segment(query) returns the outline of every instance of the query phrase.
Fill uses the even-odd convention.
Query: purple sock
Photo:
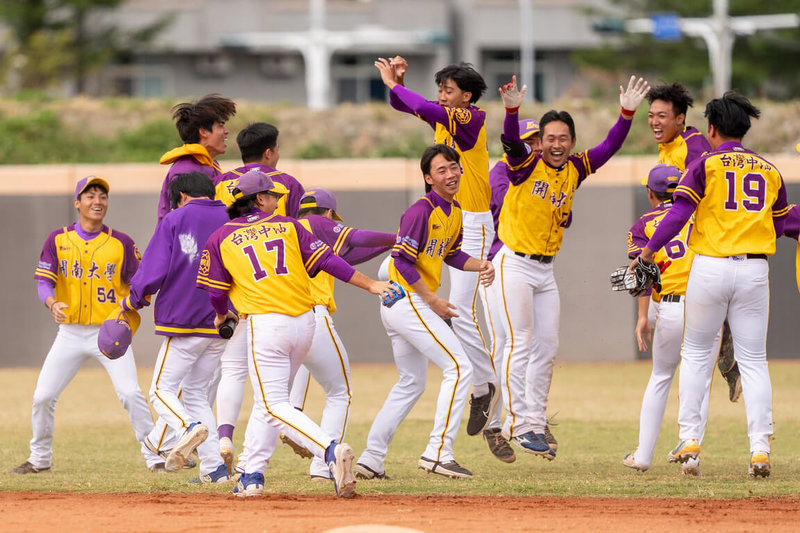
[[[326,464],[336,461],[334,450],[337,445],[338,444],[336,440],[332,440],[330,444],[326,449],[325,454],[325,460]]]
[[[218,435],[220,439],[226,437],[232,440],[233,436],[234,426],[230,424],[223,424],[218,427]]]

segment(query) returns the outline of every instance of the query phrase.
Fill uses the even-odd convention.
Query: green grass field
[[[621,467],[621,458],[635,447],[641,398],[649,373],[650,363],[556,365],[550,397],[550,414],[559,411],[553,431],[559,441],[558,458],[551,462],[517,451],[517,462],[507,465],[491,456],[482,438],[466,436],[464,420],[455,447],[456,459],[476,474],[472,480],[451,480],[424,473],[415,467],[432,425],[432,415],[440,374],[436,368],[430,368],[428,390],[398,431],[387,458],[389,481],[359,482],[358,491],[364,494],[429,494],[512,496],[700,497],[721,498],[773,497],[800,494],[800,362],[783,361],[770,364],[774,393],[775,438],[772,444],[772,477],[765,479],[750,479],[746,472],[749,458],[743,402],[730,404],[724,382],[716,375],[712,388],[710,420],[702,454],[703,477],[683,479],[677,466],[666,463],[666,454],[677,440],[677,382],[673,387],[653,465],[645,474]],[[116,398],[108,378],[98,366],[83,369],[65,391],[57,406],[53,472],[21,477],[6,472],[27,458],[30,435],[30,405],[38,369],[8,369],[0,371],[3,409],[0,413],[0,491],[152,492],[228,492],[232,486],[200,486],[186,482],[197,470],[155,475],[146,470],[125,413]],[[356,365],[353,369],[354,396],[348,440],[359,456],[372,420],[397,376],[393,365]],[[267,471],[267,491],[276,493],[327,494],[333,490],[329,485],[309,482],[308,461],[295,456],[288,447],[280,445]],[[240,448],[252,399],[249,385],[234,443]],[[316,386],[310,395],[306,412],[318,419],[322,405],[322,391]],[[148,388],[151,369],[141,369],[140,382],[144,391]]]

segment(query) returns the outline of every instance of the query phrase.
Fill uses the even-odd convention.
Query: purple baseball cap
[[[132,332],[131,327],[127,321],[119,319],[108,319],[102,323],[97,339],[98,348],[108,359],[117,359],[125,354],[132,341]]]
[[[317,207],[325,209],[331,209],[334,220],[341,221],[343,220],[336,211],[337,203],[333,193],[325,189],[314,189],[305,192],[301,199],[301,208],[310,208]]]
[[[80,179],[76,185],[75,192],[75,199],[78,199],[81,194],[89,187],[95,184],[103,186],[107,192],[111,191],[107,181],[105,179],[92,175]]]
[[[672,193],[679,183],[682,173],[677,167],[665,164],[657,164],[649,173],[646,185],[651,190],[658,193]]]
[[[525,140],[539,133],[540,129],[539,122],[535,120],[531,119],[525,119],[519,121],[520,140]]]
[[[243,174],[238,178],[236,186],[233,192],[233,197],[237,199],[254,194],[262,192],[269,192],[277,195],[281,195],[285,194],[285,187],[281,188],[276,187],[276,185],[267,174],[256,169],[253,169]]]

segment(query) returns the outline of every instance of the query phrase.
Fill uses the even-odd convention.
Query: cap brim
[[[519,136],[521,140],[526,140],[540,133],[540,131],[538,130],[532,130],[525,133]]]
[[[343,222],[343,219],[341,217],[335,210],[331,210],[332,216],[332,217],[335,221],[342,222]]]
[[[90,178],[80,191],[76,194],[76,198],[82,194],[88,188],[93,185],[100,185],[105,188],[106,192],[110,192],[110,188],[108,182],[104,179],[96,176]]]

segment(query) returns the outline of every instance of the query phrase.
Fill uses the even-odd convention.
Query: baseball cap
[[[238,199],[243,197],[262,192],[268,192],[279,195],[286,194],[287,191],[285,187],[279,188],[276,185],[267,174],[256,169],[253,169],[241,175],[238,180],[233,192],[234,199]]]
[[[111,190],[106,180],[97,176],[91,175],[80,179],[76,185],[75,192],[75,199],[78,199],[81,194],[89,187],[95,184],[103,186],[108,193]]]
[[[525,140],[540,132],[539,122],[535,120],[531,119],[525,119],[519,121],[520,140]]]
[[[681,172],[677,167],[665,164],[657,164],[649,173],[646,185],[650,189],[658,193],[672,193],[679,183],[681,176]]]
[[[331,209],[334,220],[341,221],[343,220],[336,211],[337,203],[333,193],[325,189],[313,189],[306,192],[301,199],[301,208],[310,208],[317,207],[325,209]]]
[[[131,343],[133,334],[130,324],[126,321],[121,319],[113,318],[103,322],[100,328],[97,339],[97,344],[100,351],[109,359],[117,359],[125,354]]]

